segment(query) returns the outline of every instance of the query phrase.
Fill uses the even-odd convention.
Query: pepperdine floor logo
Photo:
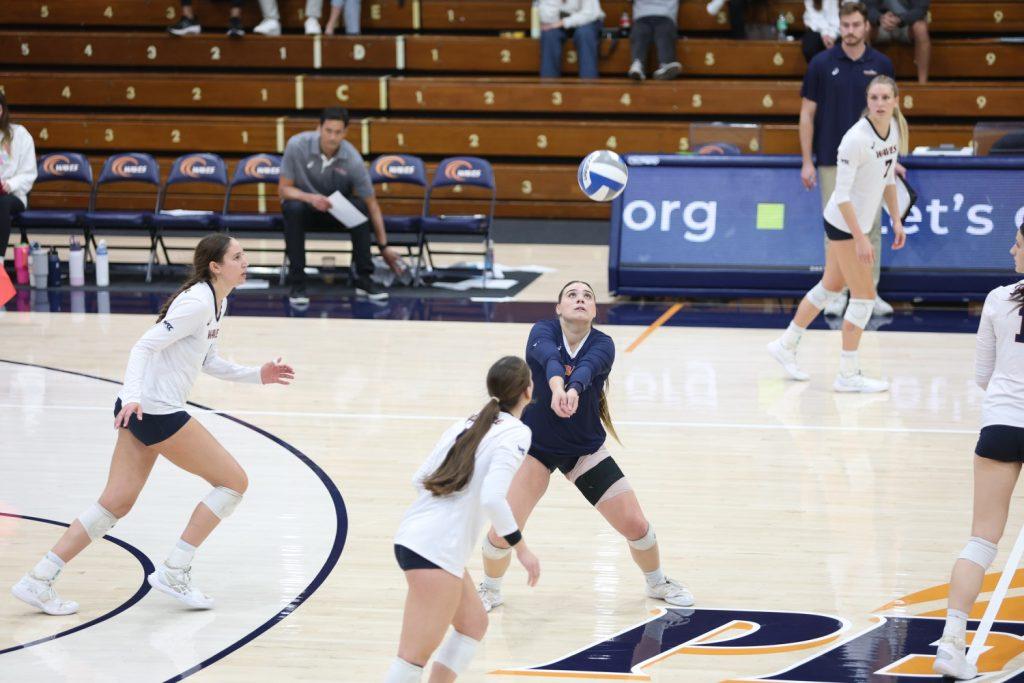
[[[646,672],[673,657],[675,674],[686,668],[678,657],[743,656],[818,651],[775,672],[748,678],[728,678],[723,683],[770,681],[790,683],[903,683],[944,680],[931,672],[937,644],[943,630],[948,584],[942,584],[902,597],[876,609],[867,626],[854,632],[848,619],[825,614],[793,611],[661,608],[652,612],[652,618],[548,663],[526,668],[496,670],[491,674],[649,681],[652,676]],[[1024,652],[1024,595],[1009,596],[1003,602],[978,664],[980,674],[999,672],[999,681],[1024,681],[1024,668],[1019,661],[1007,671],[1002,670]],[[979,600],[972,610],[967,640],[970,644],[988,600]],[[995,588],[999,573],[986,575],[982,590],[988,594]],[[1017,570],[1010,588],[1024,587],[1024,569]]]

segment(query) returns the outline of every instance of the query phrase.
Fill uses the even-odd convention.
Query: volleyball
[[[578,182],[581,189],[590,199],[602,202],[611,201],[621,193],[625,187],[628,176],[628,170],[622,159],[614,152],[607,150],[597,150],[587,155],[580,164],[578,170]]]

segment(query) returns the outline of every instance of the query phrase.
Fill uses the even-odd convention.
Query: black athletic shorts
[[[394,550],[395,556],[398,564],[403,571],[419,569],[442,569],[442,568],[406,547],[399,544],[394,544]]]
[[[1004,425],[989,425],[981,429],[975,452],[978,456],[999,461],[1010,462],[1024,462],[1024,428]]]
[[[152,446],[168,439],[180,430],[190,419],[190,415],[184,411],[180,411],[173,413],[160,415],[150,414],[144,414],[141,422],[134,413],[129,419],[128,430],[141,442],[147,446]],[[114,413],[115,417],[119,414],[122,408],[122,401],[118,398],[114,407]]]
[[[575,467],[581,456],[557,457],[549,457],[530,453],[529,455],[541,463],[552,473],[557,469],[561,472],[566,475]]]
[[[824,220],[824,228],[827,238],[832,241],[839,241],[852,240],[853,238],[853,234],[845,232],[835,227],[826,220]]]

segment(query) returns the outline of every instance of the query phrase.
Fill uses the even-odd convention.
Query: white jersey
[[[394,542],[406,547],[454,575],[462,578],[466,563],[477,546],[485,519],[489,519],[499,535],[507,535],[516,531],[518,526],[506,499],[510,484],[530,445],[532,432],[520,420],[502,411],[477,448],[474,471],[468,484],[460,491],[444,496],[435,496],[423,487],[423,481],[437,470],[460,433],[473,424],[471,419],[458,421],[444,433],[431,454],[416,473],[412,482],[419,494],[402,519]]]
[[[1024,428],[1024,335],[1021,330],[1024,322],[1018,303],[1010,300],[1013,290],[1022,283],[995,288],[987,296],[982,313],[976,340],[976,361],[975,368],[976,382],[985,392],[982,408],[982,426],[1004,425]]]
[[[894,118],[890,124],[887,138],[881,137],[867,117],[863,117],[844,134],[838,149],[835,188],[824,209],[824,219],[838,230],[848,233],[852,231],[839,209],[839,203],[852,202],[860,231],[866,234],[871,229],[882,201],[885,187],[896,183],[895,168],[899,152],[899,140],[898,127]]]
[[[123,386],[118,395],[123,404],[134,402],[140,403],[144,414],[167,414],[183,410],[188,396],[200,370],[221,379],[241,382],[260,383],[260,368],[241,366],[217,357],[216,346],[222,317],[226,308],[226,299],[217,311],[212,284],[201,282],[184,291],[173,300],[165,318],[148,330],[133,347],[129,359]]]

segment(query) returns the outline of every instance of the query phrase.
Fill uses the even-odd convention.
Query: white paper
[[[361,212],[338,191],[334,191],[328,198],[331,203],[329,213],[333,216],[345,226],[350,228],[361,224],[367,221],[367,216]]]

